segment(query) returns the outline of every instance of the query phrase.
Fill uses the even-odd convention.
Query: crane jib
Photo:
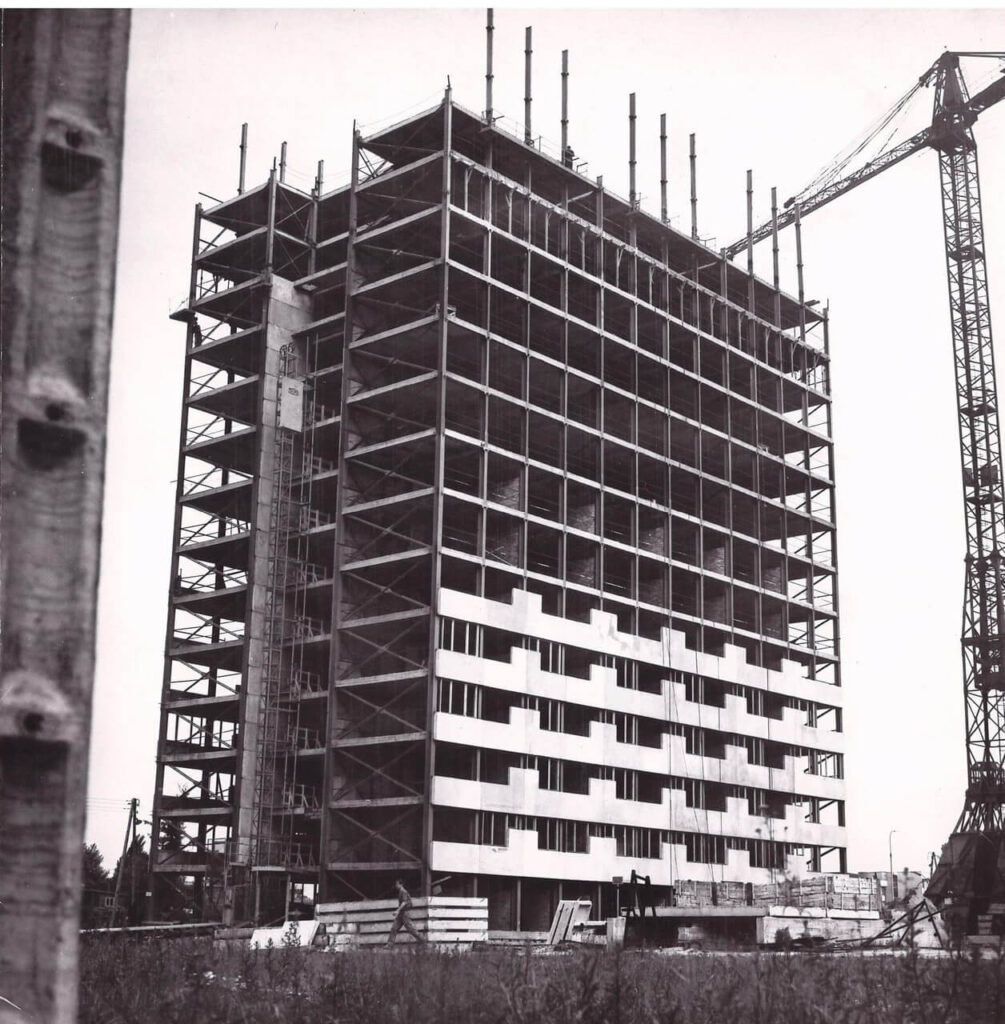
[[[916,152],[927,147],[941,149],[940,135],[945,129],[938,121],[937,113],[931,125],[900,144],[883,152],[854,172],[808,195],[799,195],[798,201],[801,217],[818,209]],[[971,127],[979,115],[1005,98],[1005,72],[991,84],[967,100],[964,95],[955,98],[951,109],[964,128]],[[745,235],[724,248],[726,258],[733,258],[750,244],[755,244],[794,223],[797,198],[793,197],[783,204],[784,212],[780,212],[775,226],[770,219],[756,227],[749,236]],[[960,56],[985,56],[1001,58],[1001,54],[969,54],[946,54],[919,80],[919,84],[928,84],[935,80],[943,59],[948,63]],[[945,101],[939,101],[936,108],[946,110]]]

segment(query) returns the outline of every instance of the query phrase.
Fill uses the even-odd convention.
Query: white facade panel
[[[665,629],[662,642],[620,633],[613,616],[594,611],[588,624],[542,613],[539,596],[514,590],[511,602],[491,601],[442,588],[437,598],[440,615],[464,625],[463,641],[475,651],[437,649],[434,670],[441,681],[493,691],[505,709],[490,718],[440,709],[434,716],[433,735],[437,745],[490,752],[510,765],[503,779],[434,777],[433,806],[463,812],[506,816],[506,845],[490,847],[473,842],[434,841],[436,869],[507,875],[602,880],[634,870],[662,877],[764,882],[780,870],[751,865],[751,850],[760,849],[759,858],[781,856],[793,874],[807,870],[803,847],[824,851],[845,845],[841,759],[846,745],[840,729],[841,689],[805,677],[793,662],[776,671],[748,664],[738,649],[727,646],[721,658],[687,649],[680,634]],[[523,819],[580,823],[589,828],[588,853],[540,848],[548,826],[523,826]],[[541,652],[550,642],[596,656],[578,664],[582,678],[543,669]],[[545,701],[574,706],[588,725],[574,733],[545,728]],[[543,788],[543,766],[559,760],[579,772],[574,788]],[[619,658],[660,670],[646,673],[650,692],[619,685]],[[470,625],[514,635],[508,651],[495,645],[493,658],[482,657],[482,634],[470,632]],[[620,797],[613,772],[645,777],[647,800],[626,787]],[[619,842],[648,849],[656,842],[662,857],[618,856]],[[625,715],[646,725],[646,742],[624,724]],[[706,753],[688,753],[693,743]]]

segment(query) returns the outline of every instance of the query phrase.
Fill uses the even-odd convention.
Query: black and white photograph
[[[1005,8],[367,7],[5,8],[2,27],[2,438],[0,448],[0,1024],[200,1024],[297,1020],[305,1024],[645,1022],[672,1024],[989,1024],[1005,1020],[1005,507],[993,326],[1005,338]]]

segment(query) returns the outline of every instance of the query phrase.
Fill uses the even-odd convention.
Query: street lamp
[[[898,830],[893,829],[889,831],[888,840],[889,868],[891,879],[891,886],[894,872],[893,866],[892,847],[892,835]]]

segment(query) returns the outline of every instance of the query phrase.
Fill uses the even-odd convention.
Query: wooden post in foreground
[[[76,1020],[78,943],[82,856],[105,441],[108,370],[119,202],[129,10],[7,10],[2,13],[4,190],[2,330],[2,444],[0,448],[0,511],[3,527],[0,561],[0,617],[3,623],[0,678],[0,922],[0,1021],[70,1024]]]

